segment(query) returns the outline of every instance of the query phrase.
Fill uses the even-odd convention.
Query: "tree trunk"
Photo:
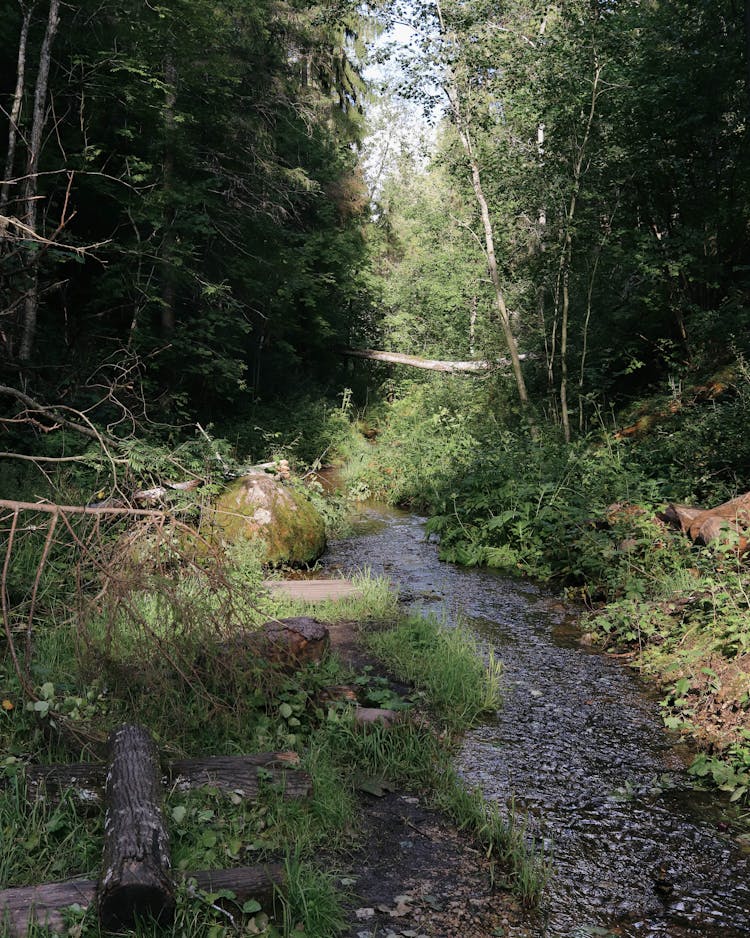
[[[706,545],[714,543],[733,543],[741,554],[748,549],[750,529],[750,493],[746,493],[711,509],[704,509],[688,506],[670,504],[660,516],[661,520],[678,527],[694,541]]]
[[[595,117],[599,83],[602,69],[595,56],[590,107],[584,136],[578,151],[573,173],[573,185],[566,220],[565,234],[562,258],[562,310],[560,344],[561,369],[560,394],[561,419],[566,443],[570,442],[571,437],[567,398],[567,353],[569,310],[570,305],[569,288],[570,271],[572,263],[573,237],[572,233],[586,149]]]
[[[150,917],[161,923],[172,921],[175,904],[174,887],[171,876],[168,834],[161,808],[162,790],[158,751],[148,731],[138,725],[123,725],[113,732],[109,738],[110,762],[105,793],[104,849],[100,879],[97,892],[100,919],[103,927],[112,930],[134,927],[137,919]]]
[[[40,59],[35,88],[34,104],[31,133],[29,137],[24,198],[24,223],[37,234],[38,218],[38,170],[46,113],[52,45],[59,23],[60,0],[50,0],[50,5],[47,25],[40,53]],[[23,362],[28,361],[31,356],[35,339],[38,313],[39,272],[37,256],[38,246],[31,241],[28,248],[29,280],[27,285],[22,332],[18,359]]]
[[[295,669],[306,664],[320,661],[331,646],[328,628],[316,619],[309,617],[291,617],[286,619],[268,621],[256,631],[239,631],[232,638],[219,646],[219,655],[233,662],[245,657],[251,663],[259,659],[287,670]]]
[[[451,70],[449,69],[445,89],[452,111],[460,141],[470,165],[472,185],[480,211],[484,233],[486,260],[492,284],[501,327],[508,349],[519,398],[524,411],[528,412],[530,404],[521,366],[517,343],[512,327],[500,279],[495,250],[493,226],[487,200],[484,192],[480,168],[473,146],[469,124],[464,116],[457,85]],[[440,0],[436,0],[436,9],[442,34],[446,34]]]
[[[471,301],[469,331],[469,353],[472,357],[475,353],[476,326],[478,309],[478,298],[476,294],[473,294]]]
[[[164,201],[164,232],[161,251],[162,259],[162,303],[161,322],[162,334],[168,338],[174,330],[175,322],[176,290],[174,268],[174,257],[175,241],[174,237],[175,207],[171,204],[174,181],[174,141],[177,69],[171,52],[166,58],[164,67],[166,90],[164,116],[165,140],[163,171]]]
[[[347,356],[408,366],[428,370],[447,373],[481,373],[497,368],[507,367],[512,363],[507,359],[499,359],[495,361],[456,361],[436,360],[393,352],[365,349],[342,348],[341,353]],[[528,356],[521,354],[518,360],[525,360]]]
[[[16,84],[11,111],[9,115],[8,146],[5,167],[5,173],[0,190],[0,214],[4,214],[9,200],[10,181],[12,177],[15,163],[15,153],[18,136],[18,124],[20,117],[25,84],[26,53],[30,23],[34,7],[32,2],[28,7],[21,6],[23,13],[23,19],[19,39],[16,78]],[[0,230],[0,240],[2,237],[2,230]]]

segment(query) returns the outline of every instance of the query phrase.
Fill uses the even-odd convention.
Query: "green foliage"
[[[83,817],[73,797],[64,796],[58,804],[42,802],[29,802],[26,795],[20,760],[9,756],[0,767],[0,775],[4,783],[0,792],[0,828],[3,832],[3,849],[0,855],[0,882],[27,885],[63,880],[71,875],[94,878],[102,855],[98,840],[101,835],[102,820],[99,816]]]
[[[690,774],[698,779],[710,779],[720,790],[730,793],[730,802],[750,802],[750,745],[737,743],[732,745],[720,758],[701,753],[695,760],[689,770]],[[750,739],[750,733],[745,732],[745,740]]]
[[[666,527],[656,516],[666,503],[704,490],[709,505],[737,493],[726,485],[731,478],[746,480],[746,466],[729,461],[726,455],[741,447],[740,415],[748,413],[744,378],[735,391],[710,406],[697,400],[674,415],[660,400],[651,402],[652,409],[669,415],[642,439],[619,439],[605,430],[567,446],[548,433],[533,440],[493,419],[486,387],[438,381],[402,385],[395,400],[379,411],[382,423],[375,448],[347,471],[356,486],[396,501],[419,506],[430,514],[427,531],[439,537],[441,558],[460,563],[490,565],[564,586],[572,596],[607,603],[584,621],[582,626],[610,648],[631,648],[641,669],[677,690],[664,703],[666,726],[693,735],[701,747],[713,746],[716,765],[734,766],[745,744],[747,702],[745,661],[750,648],[749,607],[750,585],[746,563],[738,557],[736,544],[698,549],[678,530]],[[710,426],[715,447],[689,456],[691,443]],[[724,667],[737,668],[732,682],[708,680],[705,674]],[[682,456],[679,466],[673,464],[678,445],[667,435],[673,418]],[[706,459],[726,468],[709,483]],[[685,679],[697,688],[685,694]],[[737,715],[725,722],[724,713]]]
[[[349,4],[326,9],[313,3],[298,9],[267,2],[203,4],[185,0],[166,6],[108,0],[103,8],[87,2],[63,10],[54,48],[49,90],[56,107],[55,144],[42,148],[38,196],[44,203],[49,232],[64,245],[97,245],[87,257],[55,248],[39,253],[40,309],[33,358],[40,383],[46,368],[65,368],[61,383],[81,397],[101,395],[101,383],[85,379],[101,365],[103,350],[125,349],[148,362],[148,397],[163,413],[207,417],[246,395],[247,387],[280,387],[291,369],[326,379],[336,361],[331,347],[343,339],[360,290],[354,278],[365,251],[359,223],[367,201],[353,149],[362,134],[358,103],[363,91],[351,39],[367,25]],[[21,316],[17,299],[27,287],[21,251],[3,251],[0,279],[8,289],[9,328],[2,334],[6,358],[16,355]],[[45,10],[35,9],[27,58],[27,80],[13,175],[23,175],[37,61]],[[6,14],[0,47],[4,63],[15,63],[21,11]],[[10,68],[0,72],[0,94],[12,94],[16,79]],[[19,186],[11,191],[10,213],[21,214]]]

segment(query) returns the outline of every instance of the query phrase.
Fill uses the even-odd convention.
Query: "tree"
[[[224,0],[208,5],[191,0],[177,0],[167,6],[106,0],[103,7],[87,1],[67,10],[55,37],[57,0],[52,0],[45,40],[39,13],[20,8],[0,43],[6,52],[14,35],[27,63],[17,74],[29,75],[31,57],[47,90],[32,107],[30,81],[6,80],[10,102],[9,141],[29,141],[33,161],[22,167],[17,145],[7,160],[26,181],[26,200],[36,233],[47,239],[40,250],[26,238],[25,260],[6,242],[0,276],[7,286],[3,336],[6,357],[30,367],[36,376],[86,374],[103,351],[123,347],[150,360],[151,394],[180,408],[197,399],[204,407],[243,394],[248,377],[272,380],[294,360],[311,373],[331,362],[332,335],[344,342],[356,290],[350,284],[365,252],[360,221],[367,202],[353,152],[362,131],[358,97],[362,88],[351,56],[356,16],[347,8]],[[20,287],[19,274],[25,271],[32,288]],[[46,120],[54,132],[41,135]]]

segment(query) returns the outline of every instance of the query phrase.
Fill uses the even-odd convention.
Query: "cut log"
[[[312,603],[347,598],[358,598],[362,596],[362,590],[353,584],[351,580],[339,579],[303,579],[301,580],[264,580],[262,584],[272,595],[279,595]]]
[[[34,921],[64,935],[65,929],[63,912],[74,904],[85,910],[96,898],[96,882],[92,880],[73,880],[67,882],[6,889],[0,892],[0,926],[6,926],[2,934],[12,938],[25,938]],[[195,885],[196,890],[213,893],[223,890],[232,891],[238,904],[254,899],[267,909],[271,907],[275,893],[285,885],[284,867],[279,863],[224,870],[217,870],[179,873],[178,876]]]
[[[687,506],[670,504],[660,517],[665,521],[677,526],[695,542],[705,544],[736,542],[738,551],[743,552],[748,548],[748,529],[750,529],[750,492],[710,509],[704,509]]]
[[[102,802],[104,786],[106,781],[107,767],[106,763],[75,763],[73,764],[54,764],[42,766],[27,766],[25,770],[26,796],[29,801],[43,800],[55,804],[59,802],[65,792],[70,791],[77,807],[83,810],[93,809],[98,810]]]
[[[680,505],[669,504],[665,510],[660,516],[662,520],[681,529],[683,533],[687,533],[692,523],[696,517],[704,512],[703,509]]]
[[[296,753],[282,752],[243,756],[212,757],[205,759],[181,760],[170,763],[168,770],[169,784],[179,790],[186,790],[206,786],[225,791],[240,793],[249,800],[257,799],[260,784],[278,788],[286,799],[307,798],[312,792],[312,780],[308,773],[298,769],[299,757]]]
[[[266,784],[280,789],[285,799],[304,798],[312,793],[312,781],[308,773],[299,769],[299,756],[293,752],[268,752],[249,755],[178,760],[167,763],[162,776],[162,786],[176,787],[182,791],[208,786],[224,791],[241,792],[246,799],[255,800],[258,795],[260,778]],[[107,769],[106,763],[78,763],[41,766],[27,766],[26,771],[26,794],[29,800],[45,799],[54,802],[59,801],[63,793],[70,790],[81,809],[98,808],[102,801]]]
[[[261,865],[220,870],[214,870],[180,874],[188,881],[194,881],[198,890],[209,893],[214,893],[224,890],[232,892],[236,903],[241,904],[254,898],[267,911],[271,910],[277,893],[284,887],[286,882],[285,869],[283,864],[266,864]]]
[[[498,359],[494,361],[458,361],[436,360],[399,353],[368,349],[341,348],[341,353],[347,356],[402,365],[445,373],[484,373],[494,369],[510,367],[511,362],[507,359]],[[521,353],[518,359],[522,361],[530,356]]]
[[[742,537],[741,528],[737,524],[708,512],[706,517],[700,516],[690,527],[690,535],[696,543],[702,544],[707,546],[714,542],[725,543],[733,539],[737,541],[740,550],[744,550],[748,540]]]
[[[1,933],[9,938],[25,938],[33,923],[47,927],[54,932],[65,935],[66,931],[62,912],[74,904],[86,909],[95,897],[96,883],[92,880],[75,880],[68,882],[11,888],[0,891],[0,923]]]
[[[126,724],[115,730],[109,737],[110,765],[106,780],[105,797],[104,848],[101,875],[97,891],[100,922],[105,929],[134,928],[137,919],[151,918],[161,923],[171,922],[175,905],[174,885],[172,881],[168,833],[161,808],[162,790],[158,750],[148,731],[140,726]]]

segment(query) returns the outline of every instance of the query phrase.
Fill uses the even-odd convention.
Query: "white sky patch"
[[[363,72],[375,100],[370,101],[367,107],[369,131],[363,142],[362,168],[372,201],[376,202],[388,177],[402,171],[406,164],[419,171],[425,168],[435,149],[438,125],[443,115],[443,106],[433,106],[426,116],[424,94],[407,97],[404,92],[410,79],[401,64],[402,60],[416,54],[418,38],[416,32],[409,24],[400,21],[387,28],[371,45],[372,59]],[[439,96],[439,87],[431,81],[425,91],[432,99]],[[387,49],[392,53],[383,61],[379,61]]]

